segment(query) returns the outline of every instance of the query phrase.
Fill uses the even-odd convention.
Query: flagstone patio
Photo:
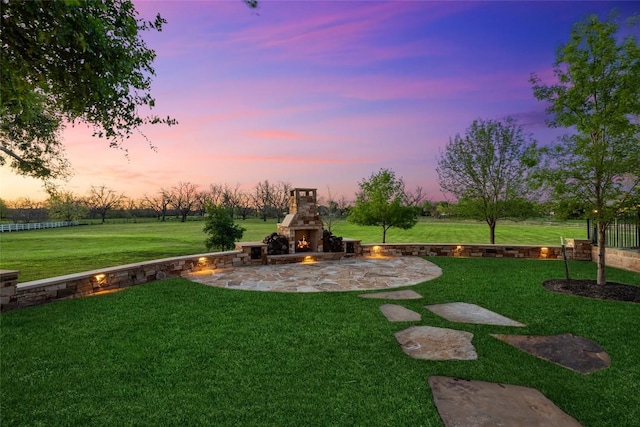
[[[440,267],[419,257],[379,257],[367,257],[349,258],[337,261],[321,261],[309,263],[299,263],[272,265],[251,266],[228,269],[207,270],[184,274],[185,278],[207,285],[224,288],[243,290],[282,292],[330,292],[380,290],[414,285],[439,277],[442,273]]]

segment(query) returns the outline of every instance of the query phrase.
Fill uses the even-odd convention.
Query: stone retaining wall
[[[237,250],[169,258],[114,267],[22,283],[17,283],[19,271],[0,270],[0,310],[4,311],[59,300],[97,294],[170,277],[179,277],[184,272],[200,271],[204,269],[227,268],[269,263],[300,262],[303,257],[309,255],[304,253],[280,256],[262,257],[262,249],[259,244],[250,243],[236,245]],[[362,244],[358,241],[350,241],[356,249],[354,253],[325,253],[318,256],[338,259],[343,257],[360,255],[365,256],[385,255],[392,256],[437,256],[554,259],[562,259],[561,246],[437,244],[420,243],[400,244]],[[608,254],[607,263],[614,267],[640,271],[640,252],[628,260],[626,254],[618,255],[617,250],[607,249]],[[588,240],[578,240],[568,239],[566,248],[567,258],[572,259],[591,260],[591,248]],[[252,247],[260,248],[252,257]]]
[[[16,301],[16,296],[18,279],[19,271],[13,270],[0,270],[0,308],[4,311],[5,307],[9,306]]]
[[[184,272],[188,271],[192,272],[207,269],[238,267],[249,264],[249,255],[240,251],[229,251],[169,258],[96,270],[16,284],[18,275],[17,271],[3,272],[0,276],[2,280],[1,284],[2,298],[0,307],[1,311],[41,304],[48,302],[65,299],[93,295],[170,277],[179,277]]]
[[[369,256],[381,255],[392,256],[439,256],[472,257],[517,258],[540,259],[563,259],[561,246],[506,245],[451,244],[438,244],[410,243],[408,244],[362,244],[362,255]],[[566,250],[568,259],[573,259],[574,249],[567,247]]]
[[[612,267],[640,273],[640,250],[626,250],[610,248],[607,248],[605,254],[605,261],[606,265]],[[591,255],[591,259],[596,262],[598,258],[598,247],[595,246],[590,249]]]

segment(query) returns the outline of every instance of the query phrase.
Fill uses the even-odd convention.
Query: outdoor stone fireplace
[[[317,209],[317,189],[296,188],[290,191],[289,202],[289,213],[277,227],[278,234],[284,235],[289,241],[289,253],[310,252],[322,252],[323,224]]]

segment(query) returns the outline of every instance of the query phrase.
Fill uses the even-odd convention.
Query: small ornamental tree
[[[534,74],[531,78],[535,98],[548,104],[547,111],[554,117],[551,126],[567,128],[570,132],[553,145],[544,148],[545,160],[538,174],[539,183],[550,187],[553,198],[584,209],[586,214],[596,220],[598,240],[598,263],[597,284],[606,284],[605,266],[606,230],[613,220],[624,211],[637,209],[640,198],[640,50],[636,34],[622,39],[618,33],[618,25],[615,14],[607,21],[602,21],[594,14],[585,20],[574,25],[568,43],[558,50],[554,72],[557,82],[547,86]]]
[[[392,170],[382,169],[377,173],[373,173],[368,180],[363,180],[359,183],[360,189],[356,196],[356,201],[348,216],[347,220],[353,224],[382,227],[382,243],[386,243],[386,233],[392,227],[404,229],[410,229],[416,224],[417,220],[414,207],[408,203],[403,178],[397,178]]]
[[[241,239],[246,229],[235,224],[233,218],[229,209],[218,205],[207,205],[204,232],[210,236],[205,241],[206,248],[209,250],[216,249],[223,251],[233,249],[236,241]]]

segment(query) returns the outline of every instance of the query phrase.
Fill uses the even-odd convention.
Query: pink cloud
[[[248,136],[252,138],[267,139],[283,139],[302,140],[317,139],[317,137],[302,134],[288,131],[276,130],[257,130],[253,131],[249,131]]]
[[[280,156],[257,156],[246,155],[242,156],[227,156],[219,157],[218,160],[228,162],[254,163],[283,164],[310,164],[337,165],[371,163],[375,160],[371,158],[366,157],[343,157],[335,156],[320,157],[315,155],[301,156],[288,156],[284,155]]]

